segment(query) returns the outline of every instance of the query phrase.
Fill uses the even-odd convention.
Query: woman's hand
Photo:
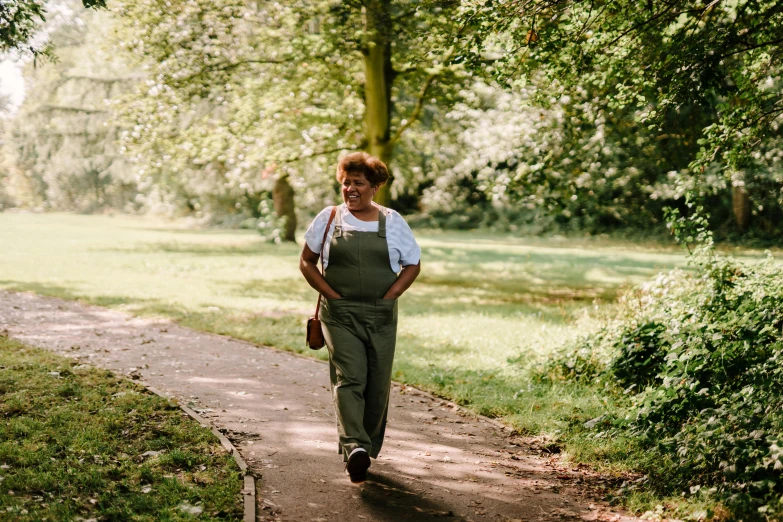
[[[410,287],[420,273],[421,267],[420,261],[417,265],[412,265],[404,266],[396,280],[383,296],[383,299],[397,299]]]
[[[328,299],[340,299],[342,296],[330,287],[320,272],[317,265],[318,264],[319,254],[311,251],[305,242],[300,259],[300,270],[303,275],[312,288],[319,292],[323,296]]]

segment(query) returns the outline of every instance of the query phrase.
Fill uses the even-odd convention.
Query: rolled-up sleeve
[[[389,243],[392,265],[395,271],[400,270],[403,266],[415,265],[420,262],[421,250],[415,238],[411,229],[399,213],[395,212],[390,212],[391,221],[388,227]]]

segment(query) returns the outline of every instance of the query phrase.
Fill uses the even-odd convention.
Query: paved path
[[[512,437],[497,424],[463,413],[447,403],[408,387],[394,386],[386,443],[379,459],[373,462],[370,480],[361,486],[352,486],[344,474],[341,458],[337,453],[335,421],[328,388],[328,370],[324,363],[236,340],[182,328],[165,321],[134,318],[123,313],[56,299],[0,291],[0,333],[133,377],[179,398],[211,421],[231,438],[258,478],[259,520],[293,521],[517,521],[582,520],[632,521],[637,519],[615,513],[595,499],[600,477],[587,471],[566,469],[554,459],[540,456],[522,440]]]

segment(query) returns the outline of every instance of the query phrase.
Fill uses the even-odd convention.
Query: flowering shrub
[[[610,428],[638,440],[641,445],[657,455],[655,468],[646,470],[655,485],[669,494],[697,495],[719,501],[745,520],[783,515],[783,319],[783,283],[780,266],[770,257],[756,265],[704,252],[695,255],[696,272],[675,271],[663,275],[623,296],[620,317],[597,333],[566,347],[541,375],[550,379],[577,379],[604,385],[609,392],[630,397],[627,411],[601,423],[594,423],[587,429]]]

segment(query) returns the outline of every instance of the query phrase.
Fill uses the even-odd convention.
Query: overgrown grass
[[[201,520],[242,520],[241,474],[231,455],[224,450],[212,433],[188,417],[175,406],[126,380],[66,358],[0,337],[0,519],[19,521],[53,521],[86,519],[154,521],[169,520],[192,520],[197,511]]]

